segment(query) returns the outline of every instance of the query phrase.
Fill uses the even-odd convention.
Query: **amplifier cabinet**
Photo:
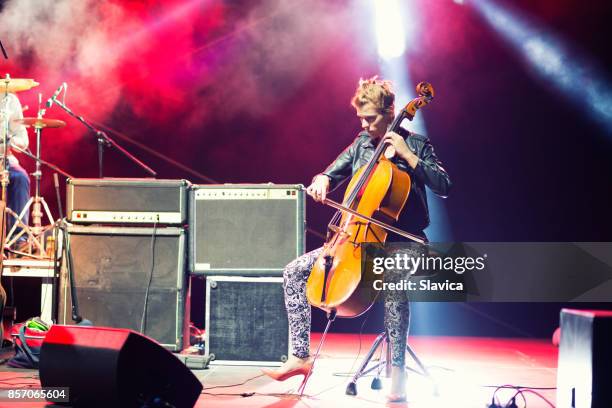
[[[170,225],[182,225],[186,223],[187,209],[187,190],[190,183],[185,180],[169,180],[118,178],[105,178],[101,179],[67,179],[67,218],[71,223],[93,224],[97,223],[106,224],[150,224],[154,223]]]
[[[305,218],[304,193],[301,185],[245,184],[234,185],[194,185],[190,190],[190,271],[195,274],[212,274],[246,276],[280,276],[286,264],[304,252],[305,238]]]
[[[206,276],[205,353],[211,357],[211,364],[228,365],[279,365],[287,359],[289,343],[288,321],[285,309],[282,285],[283,278],[278,277]]]
[[[73,262],[73,273],[80,315],[97,326],[132,329],[140,332],[146,291],[150,281],[144,334],[156,340],[167,349],[177,351],[188,345],[189,338],[186,334],[188,318],[188,288],[185,258],[185,233],[182,228],[168,227],[162,228],[70,226],[67,231]],[[71,292],[65,264],[60,275],[58,310],[58,324],[74,324],[71,315]]]

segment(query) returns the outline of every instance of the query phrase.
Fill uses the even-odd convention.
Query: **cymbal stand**
[[[55,221],[45,200],[40,194],[40,182],[42,177],[41,164],[41,140],[42,126],[34,126],[36,137],[36,141],[35,172],[31,174],[35,180],[35,195],[30,198],[22,210],[18,215],[10,209],[6,210],[17,220],[7,235],[7,244],[10,248],[23,234],[28,233],[28,244],[29,255],[39,255],[39,257],[45,258],[45,232],[54,227]],[[22,219],[31,206],[32,210],[32,225],[30,226],[23,224]],[[45,113],[45,109],[40,108],[41,98],[42,97],[39,93],[39,103],[38,118],[41,120]],[[46,215],[50,223],[44,226],[42,224],[43,215]],[[18,235],[13,236],[18,226],[22,228]],[[45,213],[41,212],[44,208]]]
[[[7,153],[8,152],[7,147],[9,129],[8,106],[8,85],[10,81],[10,77],[8,72],[2,82],[4,86],[4,95],[0,112],[2,127],[2,148],[3,146],[0,162],[1,160],[2,169],[0,174],[1,194],[0,201],[1,199],[0,208],[5,209],[0,212],[0,234],[0,242],[2,245],[2,252],[0,255],[3,256],[4,246],[4,241],[6,229],[6,222],[7,194],[7,190],[9,182],[9,167]],[[0,266],[2,266],[2,261],[0,258]],[[2,272],[0,268],[0,276]]]
[[[47,167],[69,179],[73,178],[75,176],[71,175],[55,165],[37,157],[29,152],[13,146],[12,148],[37,162]],[[25,233],[29,233],[33,235],[34,229],[22,222],[18,215],[12,211],[12,213],[21,230],[16,236],[12,236],[9,243],[12,244]],[[32,246],[42,252],[43,249],[41,244],[42,240],[37,239],[32,241]],[[46,202],[41,198],[41,203],[47,214],[48,220],[53,220],[52,216],[49,214],[49,210]],[[41,236],[44,237],[44,233],[48,230],[54,228],[54,225],[48,225],[41,228]],[[34,258],[46,259],[49,257],[34,255],[30,251],[27,255]],[[32,197],[26,205],[27,206],[31,205],[34,201]],[[11,235],[15,232],[11,228]],[[22,212],[21,217],[26,213]],[[57,225],[57,219],[55,223]]]
[[[0,109],[0,114],[2,117],[2,145],[3,149],[2,156],[2,170],[1,177],[2,195],[1,199],[6,205],[7,201],[7,189],[9,182],[9,170],[7,156],[8,149],[6,148],[8,140],[9,127],[8,96],[8,85],[10,81],[10,77],[7,73],[5,77],[0,82],[3,82],[4,88],[2,106]]]

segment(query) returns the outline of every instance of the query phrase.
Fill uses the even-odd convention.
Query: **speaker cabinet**
[[[264,276],[280,276],[286,264],[303,253],[305,224],[304,195],[300,185],[239,185],[193,185],[190,191],[190,269],[193,274],[208,274]]]
[[[610,388],[610,369],[612,365],[612,311],[598,311],[563,309],[561,313],[561,320],[560,325],[561,335],[557,376],[557,408],[607,408],[612,407],[612,388]]]
[[[206,318],[205,351],[211,358],[211,364],[240,365],[278,365],[287,359],[289,342],[288,337],[288,322],[284,304],[282,278],[275,277],[206,276]]]
[[[70,404],[75,407],[158,407],[167,406],[186,408],[194,407],[202,390],[202,384],[180,360],[152,340],[130,330],[95,327],[67,326],[54,325],[47,334],[41,348],[40,365],[40,379],[42,387],[60,387],[68,389]]]
[[[140,332],[147,288],[149,286],[148,298],[144,323],[144,334],[154,339],[170,350],[180,351],[189,338],[186,334],[188,318],[186,305],[188,297],[185,263],[185,231],[181,228],[129,228],[72,226],[67,231],[73,262],[73,273],[80,315],[98,326],[132,329]],[[61,272],[58,308],[58,323],[63,324],[73,324],[71,316],[71,293],[66,267]]]

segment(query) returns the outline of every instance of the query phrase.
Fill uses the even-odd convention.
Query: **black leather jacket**
[[[436,156],[433,147],[427,137],[401,129],[398,133],[404,137],[408,146],[420,159],[415,169],[411,168],[405,160],[396,157],[391,160],[402,170],[410,175],[412,183],[408,200],[400,216],[398,221],[395,225],[399,228],[418,235],[424,236],[422,231],[430,224],[425,186],[429,187],[433,192],[442,197],[446,197],[451,189],[451,182],[447,173]],[[355,173],[359,168],[366,164],[376,148],[368,133],[364,131],[358,134],[357,138],[336,159],[322,174],[327,175],[330,179],[330,190],[334,189],[344,180]],[[390,234],[389,241],[402,240],[398,235]]]

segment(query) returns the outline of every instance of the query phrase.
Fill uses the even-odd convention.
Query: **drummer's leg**
[[[296,357],[303,359],[309,356],[311,316],[311,309],[306,296],[306,283],[313,265],[321,252],[322,248],[318,248],[297,258],[288,264],[284,271],[284,289],[285,303],[288,317],[292,354]]]
[[[9,185],[7,190],[8,198],[8,207],[12,209],[15,213],[20,214],[30,197],[30,181],[27,172],[18,164],[11,164],[9,167]],[[7,217],[7,232],[11,228],[15,221],[12,217]],[[28,210],[22,219],[24,224],[28,224],[29,218],[29,212]]]

